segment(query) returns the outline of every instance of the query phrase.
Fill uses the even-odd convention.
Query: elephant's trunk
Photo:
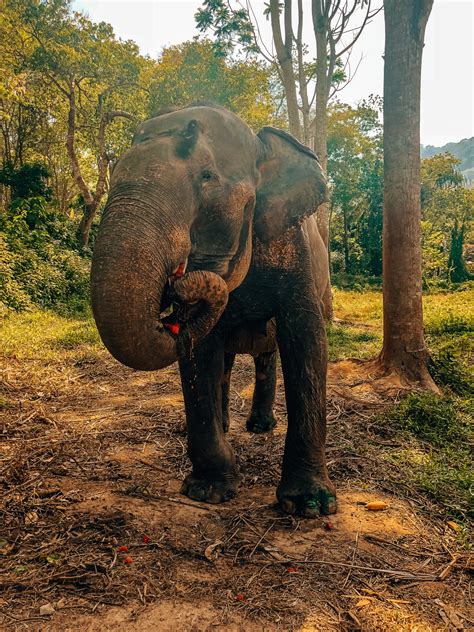
[[[210,272],[197,270],[178,278],[170,285],[173,274],[189,254],[189,238],[186,231],[170,220],[171,214],[162,200],[162,212],[157,209],[157,199],[144,202],[144,195],[139,190],[135,195],[129,191],[124,194],[122,189],[111,197],[105,210],[95,244],[91,271],[92,308],[100,335],[105,345],[115,358],[127,366],[142,370],[156,370],[172,364],[180,354],[186,352],[212,329],[225,308],[228,296],[227,283],[219,276]],[[163,323],[160,316],[164,291],[178,304],[177,319],[181,322],[179,335],[173,334]]]

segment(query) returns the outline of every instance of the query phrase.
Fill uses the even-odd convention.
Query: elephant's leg
[[[240,479],[233,451],[225,437],[223,427],[222,402],[222,388],[221,384],[224,368],[224,351],[216,336],[210,335],[194,348],[190,358],[182,358],[179,362],[185,405],[188,436],[188,452],[193,468],[192,473],[187,476],[182,487],[182,492],[195,500],[216,503],[226,501],[235,495]]]
[[[277,319],[277,336],[283,372],[288,416],[288,425],[282,469],[282,477],[276,493],[282,509],[288,513],[299,513],[308,517],[336,512],[336,491],[328,476],[325,455],[326,425],[326,392],[327,346],[325,327],[319,304],[312,289],[300,288],[298,295],[286,296],[279,308]],[[297,281],[291,284],[293,288],[297,287]]]
[[[224,367],[223,376],[221,381],[222,403],[222,423],[224,432],[228,432],[230,424],[229,405],[229,398],[231,374],[235,358],[235,354],[229,353],[225,353],[224,358]]]
[[[251,411],[246,423],[247,430],[256,433],[263,433],[272,430],[276,425],[276,420],[273,413],[273,406],[275,398],[276,384],[276,351],[267,353],[263,353],[255,358],[255,387],[252,402]]]

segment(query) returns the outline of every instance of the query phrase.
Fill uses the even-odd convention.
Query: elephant
[[[283,372],[288,421],[281,475],[276,494],[282,512],[309,517],[336,512],[336,491],[328,475],[325,459],[327,342],[320,298],[329,287],[328,255],[318,231],[314,215],[319,205],[328,199],[328,187],[316,154],[287,132],[268,126],[256,133],[235,114],[216,104],[199,103],[173,109],[139,124],[130,148],[118,159],[111,176],[110,189],[94,245],[91,274],[92,309],[100,336],[110,353],[123,364],[139,370],[158,370],[178,361],[186,413],[188,452],[193,469],[183,482],[182,492],[192,499],[212,503],[223,502],[235,496],[241,479],[232,447],[227,439],[229,380],[235,354],[246,353],[255,357],[256,385],[247,429],[255,432],[270,431],[275,423],[272,409],[275,392],[277,348]]]

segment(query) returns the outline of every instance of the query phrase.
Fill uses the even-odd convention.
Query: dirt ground
[[[329,425],[328,461],[331,475],[338,488],[339,513],[329,519],[302,520],[281,514],[274,503],[285,432],[285,406],[280,382],[276,409],[279,425],[271,435],[251,435],[244,430],[253,388],[253,364],[249,358],[240,358],[233,373],[230,440],[237,453],[244,479],[238,497],[223,505],[202,505],[179,495],[180,483],[189,468],[185,445],[184,414],[178,374],[174,367],[154,374],[139,373],[118,365],[104,353],[47,365],[10,359],[2,372],[3,387],[12,405],[1,411],[0,438],[0,628],[7,630],[194,630],[408,630],[413,631],[474,629],[468,558],[458,536],[421,496],[414,494],[386,456],[398,440],[385,432],[374,415],[388,399],[381,385],[368,384],[358,363],[342,362],[330,366],[328,419]],[[379,512],[367,511],[365,502],[384,500],[389,508]]]

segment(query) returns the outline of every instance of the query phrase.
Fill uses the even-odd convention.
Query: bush
[[[0,217],[0,301],[10,309],[20,311],[34,306],[53,309],[63,312],[82,310],[88,301],[89,287],[89,262],[71,247],[74,243],[74,226],[68,219],[55,213],[52,209],[48,208],[44,199],[39,197],[26,200],[15,200],[8,211]]]

